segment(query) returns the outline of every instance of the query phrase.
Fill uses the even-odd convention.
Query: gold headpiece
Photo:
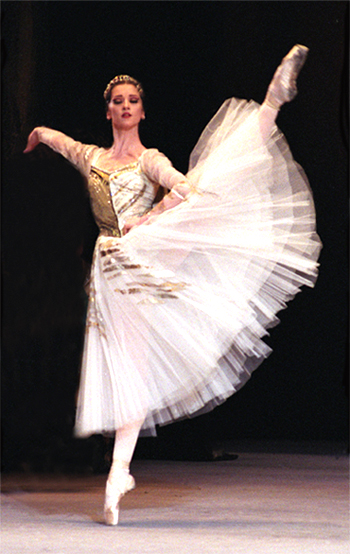
[[[108,83],[103,95],[106,102],[111,91],[114,86],[120,83],[128,83],[134,85],[138,91],[141,97],[143,96],[143,92],[142,85],[137,80],[132,77],[128,75],[119,75],[115,77]]]

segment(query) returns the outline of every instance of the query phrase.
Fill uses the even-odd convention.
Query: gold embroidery
[[[179,295],[175,294],[188,286],[185,282],[162,281],[157,275],[150,272],[150,268],[135,263],[122,251],[120,246],[113,247],[105,245],[105,247],[102,246],[100,252],[102,260],[102,270],[105,275],[107,280],[111,281],[124,274],[130,274],[130,279],[121,287],[114,288],[114,292],[124,295],[129,295],[142,294],[147,297],[141,300],[141,304],[148,300],[152,303],[157,303],[165,299],[177,299]],[[110,273],[109,277],[105,274]],[[135,279],[131,279],[134,275]]]
[[[120,175],[127,172],[137,168],[138,164],[138,161],[135,161],[123,166],[118,167],[112,171],[109,172],[105,170],[103,170],[95,166],[91,166],[91,171],[95,173],[105,180],[109,181],[111,175]]]
[[[183,289],[186,285],[185,283],[178,283],[166,282],[162,285],[166,291],[175,291]]]
[[[89,291],[89,301],[87,314],[86,321],[86,330],[88,331],[90,327],[96,327],[101,336],[106,337],[106,335],[103,318],[96,304],[96,291],[93,285],[94,281],[93,276],[93,270],[92,268],[91,279],[91,283]]]
[[[122,166],[119,168],[118,168],[109,174],[111,175],[116,175],[120,176],[120,175],[133,170],[137,168],[138,164],[138,161],[134,161],[136,162],[131,162],[131,163],[124,166]]]
[[[121,236],[117,217],[115,213],[110,193],[109,180],[109,174],[95,167],[91,167],[89,182],[89,190],[92,209],[96,222],[100,229],[101,234],[107,236]]]
[[[126,284],[127,288],[121,289],[117,288],[113,291],[123,294],[132,294],[144,292],[146,288],[155,290],[149,291],[153,296],[158,296],[161,298],[178,298],[173,292],[183,289],[187,285],[184,283],[172,283],[168,282],[156,284],[154,283],[145,283],[142,282],[138,283],[132,283]]]
[[[105,236],[110,236],[118,238],[122,237],[120,232],[119,229],[113,229],[109,227],[103,226],[101,226],[100,231],[100,235]]]
[[[91,169],[91,173],[94,174],[98,175],[102,180],[108,183],[109,179],[109,173],[92,166]]]
[[[141,265],[139,264],[121,264],[121,267],[124,269],[137,269],[141,268]]]
[[[133,205],[138,199],[142,197],[146,189],[146,184],[144,184],[141,190],[137,193],[127,202],[123,205],[122,205],[118,211],[118,215],[122,214],[125,211]]]

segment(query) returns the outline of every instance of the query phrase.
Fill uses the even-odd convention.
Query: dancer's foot
[[[289,102],[297,95],[297,91],[296,80],[300,71],[304,64],[309,50],[307,47],[300,45],[295,45],[287,55],[283,59],[280,65],[277,69],[268,88],[264,103],[275,110],[279,110],[284,103]]]
[[[135,487],[135,479],[129,474],[129,470],[122,467],[117,463],[113,462],[106,485],[105,501],[104,506],[104,513],[105,523],[108,525],[117,525],[119,518],[119,504],[121,499],[124,495]]]

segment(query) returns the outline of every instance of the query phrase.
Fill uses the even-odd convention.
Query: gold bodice
[[[91,205],[95,220],[100,230],[100,234],[112,236],[121,236],[121,231],[126,220],[131,217],[136,216],[141,216],[151,208],[157,191],[158,186],[149,179],[142,171],[139,162],[137,161],[126,166],[119,168],[112,172],[108,172],[93,166],[91,167],[88,182],[88,187]]]

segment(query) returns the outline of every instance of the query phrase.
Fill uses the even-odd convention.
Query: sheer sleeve
[[[37,129],[39,133],[40,142],[44,143],[56,152],[57,152],[63,156],[77,168],[83,175],[87,176],[90,170],[93,154],[100,150],[96,145],[87,145],[75,140],[61,132],[45,127],[39,127]]]
[[[163,154],[156,149],[149,149],[144,152],[140,159],[141,167],[142,170],[150,180],[160,185],[166,189],[170,189],[170,192],[164,196],[163,200],[158,203],[149,213],[140,218],[138,224],[146,221],[150,218],[158,215],[167,210],[174,208],[185,199],[191,191],[190,183],[184,175],[173,167],[169,159]]]
[[[141,167],[143,171],[149,179],[157,183],[167,189],[172,189],[175,187],[181,194],[181,189],[184,194],[189,191],[189,184],[185,176],[180,172],[175,169],[169,159],[163,154],[156,149],[150,149],[145,151],[141,158]]]

